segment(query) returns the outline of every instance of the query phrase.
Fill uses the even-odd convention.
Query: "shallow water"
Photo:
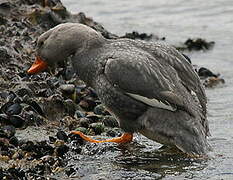
[[[196,0],[184,1],[186,0],[175,0],[171,1],[165,0],[132,1],[128,0],[117,1],[111,0],[106,1],[102,0],[63,0],[64,5],[73,13],[82,11],[95,20],[102,23],[105,28],[111,32],[121,35],[134,30],[141,32],[152,33],[161,37],[166,37],[166,41],[170,44],[177,45],[189,38],[201,37],[209,41],[215,41],[216,43],[212,51],[200,52],[186,52],[191,58],[194,63],[209,68],[215,72],[219,72],[226,81],[226,84],[220,87],[206,90],[208,98],[208,117],[210,125],[210,130],[212,135],[209,140],[214,150],[209,160],[190,160],[182,157],[164,154],[157,151],[159,145],[140,136],[136,138],[138,144],[132,146],[125,149],[119,148],[113,145],[96,145],[90,149],[96,148],[96,154],[89,156],[87,147],[87,156],[81,156],[72,161],[77,164],[81,179],[96,179],[100,178],[107,179],[205,179],[233,179],[233,155],[232,151],[233,145],[233,79],[233,52],[232,48],[233,42],[233,0],[214,0],[210,1]]]

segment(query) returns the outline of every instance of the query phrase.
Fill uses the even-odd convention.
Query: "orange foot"
[[[121,143],[119,144],[123,143],[126,143],[131,142],[133,138],[133,134],[131,133],[125,133],[121,136],[119,137],[106,140],[96,140],[89,137],[83,134],[82,132],[78,131],[73,131],[70,133],[75,134],[79,135],[82,139],[83,139],[87,141],[97,143],[110,142]]]

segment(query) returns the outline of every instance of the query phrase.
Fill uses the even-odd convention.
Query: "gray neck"
[[[103,50],[102,48],[107,41],[102,35],[98,34],[96,35],[98,36],[85,37],[85,40],[83,46],[82,44],[82,48],[78,48],[78,49],[72,59],[73,66],[76,70],[76,73],[80,79],[81,79],[89,86],[93,87],[94,85],[93,81],[95,78],[97,74],[99,66],[98,65],[98,54]]]

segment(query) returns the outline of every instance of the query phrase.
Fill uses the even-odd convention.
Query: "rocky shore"
[[[61,177],[66,178],[77,174],[76,169],[68,163],[71,155],[81,155],[85,147],[85,142],[77,135],[70,134],[70,130],[78,130],[88,135],[94,136],[98,135],[112,137],[118,136],[122,133],[115,118],[111,116],[99,100],[95,92],[76,77],[68,59],[68,67],[61,63],[56,70],[52,69],[37,75],[29,76],[26,71],[34,60],[34,50],[38,36],[49,29],[61,23],[68,22],[76,22],[85,24],[102,33],[104,37],[112,39],[119,38],[119,36],[107,31],[103,26],[81,12],[77,14],[73,14],[69,13],[59,0],[2,0],[0,4],[0,115],[0,179],[57,179],[57,173]],[[199,67],[197,71],[206,87],[212,87],[220,83],[224,83],[223,79],[219,78],[219,74],[216,74],[205,68]],[[213,47],[214,42],[207,42],[201,39],[194,40],[189,39],[180,47],[176,47],[180,50],[207,50]],[[165,38],[159,38],[152,34],[139,33],[134,31],[120,38],[128,38],[146,40],[165,40]],[[107,151],[104,147],[99,153]]]

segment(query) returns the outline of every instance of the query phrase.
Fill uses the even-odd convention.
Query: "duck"
[[[77,134],[85,140],[92,142],[99,143],[103,142],[128,143],[133,140],[133,133],[139,133],[146,137],[163,145],[170,147],[174,147],[184,153],[193,156],[200,156],[205,155],[212,149],[207,139],[210,134],[208,121],[206,116],[207,108],[207,100],[204,88],[200,81],[199,77],[188,60],[179,52],[171,46],[155,42],[147,42],[125,38],[113,39],[106,39],[100,33],[88,26],[77,23],[64,23],[58,25],[44,33],[37,39],[36,56],[35,61],[28,70],[28,74],[35,74],[40,72],[65,60],[69,57],[78,77],[95,90],[100,100],[111,114],[117,118],[120,127],[124,132],[122,136],[103,140],[96,140],[78,131],[71,132]]]

